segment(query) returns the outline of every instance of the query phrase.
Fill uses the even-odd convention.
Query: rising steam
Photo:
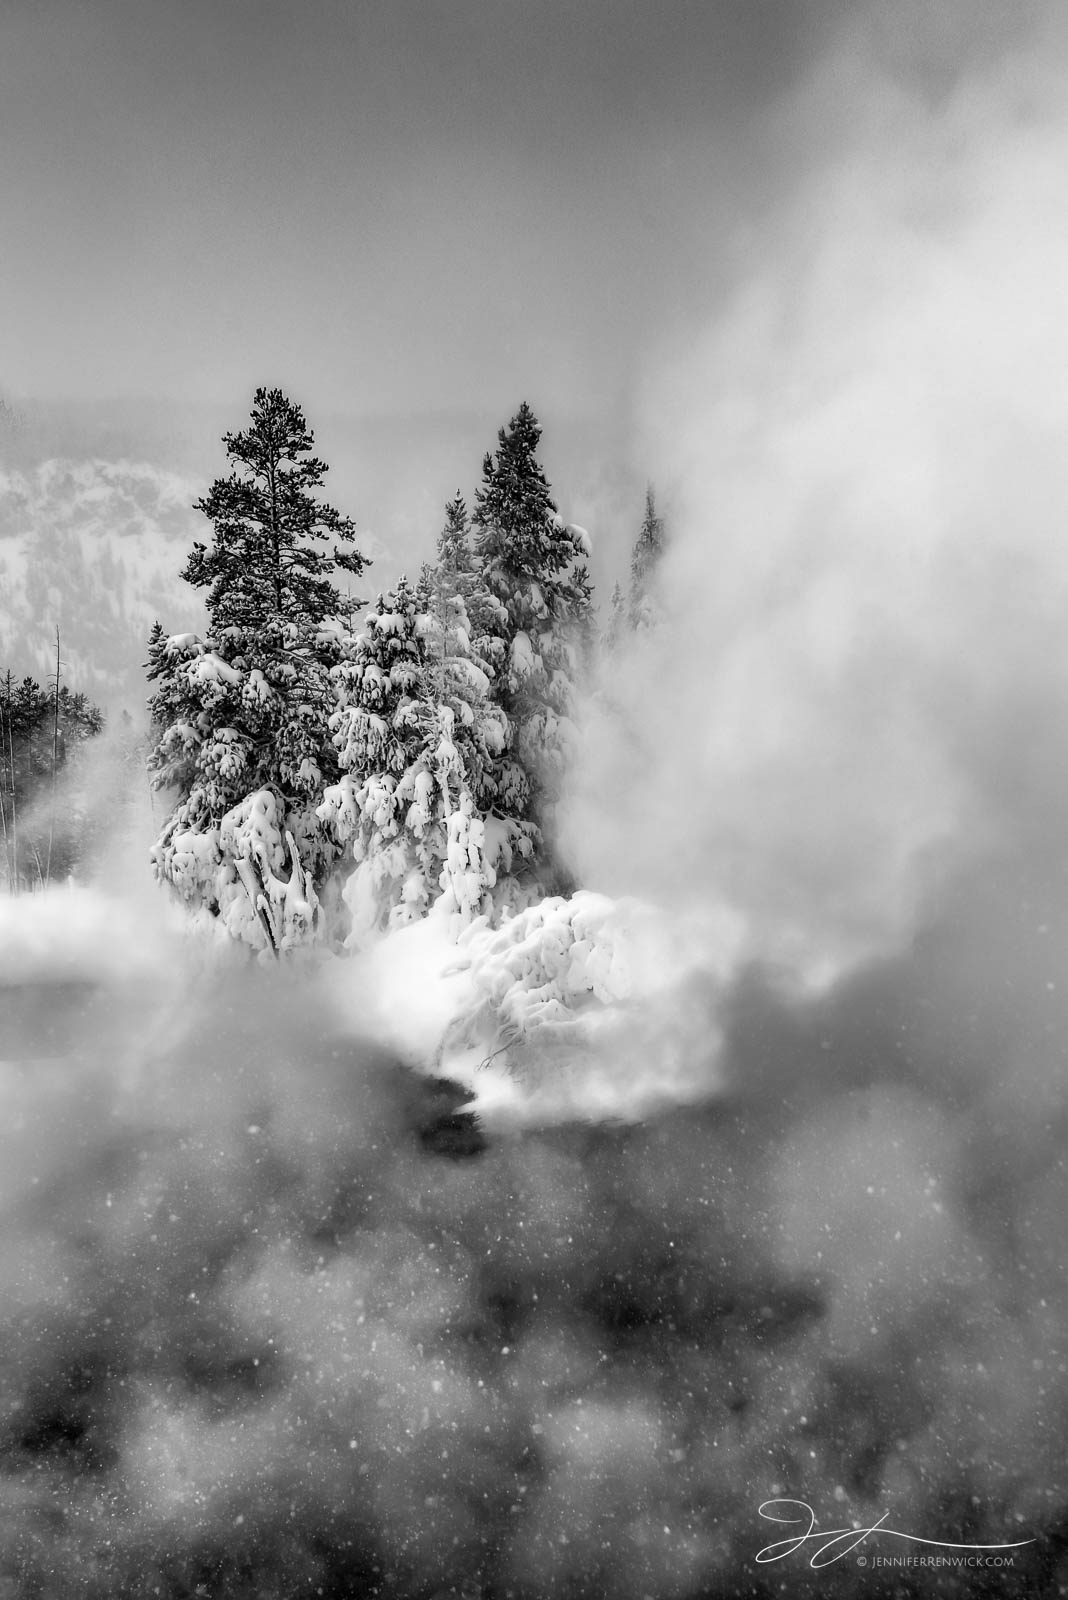
[[[1068,153],[1061,52],[1047,56],[1034,46],[977,67],[934,105],[871,65],[854,40],[824,63],[782,127],[810,147],[821,118],[849,124],[849,146],[820,163],[792,201],[738,247],[743,287],[659,374],[645,398],[645,439],[654,478],[672,488],[675,538],[662,579],[669,624],[615,663],[578,782],[570,839],[579,877],[592,887],[730,904],[750,920],[752,954],[822,977],[907,935],[927,895],[962,862],[1024,832],[1048,832],[1061,810],[1068,772],[1056,730],[1068,700],[1068,655],[1060,639],[1068,596],[1068,459],[1059,442],[1068,399],[1068,226],[1053,199]]]

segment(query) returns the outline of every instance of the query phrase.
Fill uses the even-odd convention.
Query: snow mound
[[[551,897],[531,906],[494,930],[481,918],[455,937],[453,921],[436,914],[387,935],[351,962],[335,962],[328,978],[340,1011],[356,1026],[378,1033],[414,1064],[454,1079],[470,1088],[475,1107],[489,1127],[528,1126],[570,1120],[639,1120],[658,1107],[705,1098],[720,1087],[719,996],[737,965],[743,930],[726,912],[681,920],[644,903],[580,892],[569,898]]]

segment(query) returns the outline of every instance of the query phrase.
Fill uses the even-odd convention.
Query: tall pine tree
[[[152,851],[158,874],[190,902],[220,916],[234,935],[277,951],[307,939],[315,926],[319,886],[336,850],[315,814],[325,786],[339,775],[328,722],[334,705],[329,669],[336,664],[355,601],[337,588],[336,573],[360,575],[365,560],[356,549],[354,524],[317,496],[328,467],[313,454],[314,439],[301,410],[278,389],[257,389],[248,430],[223,438],[231,468],[195,506],[214,524],[211,544],[196,542],[182,575],[192,586],[207,589],[208,633],[166,637],[158,624],[149,643],[149,677],[157,685],[150,704],[159,737],[150,758],[157,786],[177,789],[177,800]]]
[[[536,453],[542,431],[525,401],[507,426],[499,431],[497,452],[486,455],[473,518],[475,553],[487,595],[486,615],[474,645],[495,671],[494,694],[507,719],[503,747],[493,760],[487,782],[487,802],[511,852],[546,862],[553,808],[574,733],[570,718],[583,638],[589,627],[590,593],[584,537],[561,519]]]

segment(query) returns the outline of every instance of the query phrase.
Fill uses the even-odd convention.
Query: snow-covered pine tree
[[[584,536],[561,519],[536,454],[542,430],[525,401],[507,427],[499,430],[497,454],[486,454],[473,518],[475,555],[489,600],[487,620],[476,633],[475,648],[490,663],[495,676],[493,692],[507,719],[502,750],[493,758],[487,780],[487,800],[504,852],[538,866],[551,878],[547,832],[551,834],[552,810],[571,745],[574,685],[590,620],[590,592]]]
[[[459,679],[453,686],[465,698],[469,670],[461,663],[475,661],[479,680],[492,678],[494,672],[488,660],[476,656],[473,642],[477,631],[483,633],[497,617],[497,607],[481,579],[470,543],[470,524],[464,500],[459,492],[446,504],[446,521],[437,539],[437,561],[423,566],[418,590],[427,613],[426,630],[428,657],[443,695],[450,682],[450,672]],[[483,710],[499,717],[498,708],[490,705]]]
[[[190,903],[219,916],[233,936],[276,952],[311,938],[318,908],[317,892],[336,849],[315,813],[325,788],[339,773],[328,723],[334,704],[329,672],[340,658],[347,620],[357,602],[340,592],[334,578],[338,569],[357,576],[364,566],[351,521],[317,497],[328,467],[313,454],[314,439],[301,410],[278,389],[256,391],[249,430],[223,438],[232,469],[195,506],[214,524],[212,543],[196,543],[181,576],[207,593],[208,633],[165,636],[158,623],[149,642],[148,676],[156,686],[149,705],[159,737],[149,759],[157,787],[173,787],[178,796],[152,852],[158,875]]]
[[[632,628],[639,630],[655,626],[660,617],[656,592],[658,568],[663,555],[665,540],[664,519],[657,513],[653,485],[647,485],[644,517],[632,551],[629,605],[629,617]]]
[[[437,542],[437,569],[440,574],[455,582],[460,588],[473,582],[474,574],[469,536],[470,524],[465,501],[458,489],[456,493],[446,505],[446,520]]]
[[[458,491],[445,507],[445,522],[437,540],[436,562],[424,566],[423,581],[428,585],[429,611],[440,610],[443,604],[459,598],[467,615],[469,640],[472,645],[476,637],[492,638],[503,615],[498,603],[486,587],[472,543],[470,518],[462,494]],[[486,659],[479,664],[492,675],[492,666]]]
[[[427,655],[430,585],[426,573],[414,590],[405,577],[387,594],[381,594],[334,672],[338,707],[331,720],[342,778],[327,789],[319,816],[341,850],[348,850],[355,866],[343,892],[352,916],[352,942],[359,942],[375,930],[402,925],[424,915],[440,891],[440,879],[448,838],[448,773],[435,758],[441,743],[440,708],[433,692],[433,670]]]
[[[476,800],[487,758],[481,713],[489,680],[471,657],[462,595],[448,596],[438,606],[433,590],[434,568],[429,570],[414,591],[406,579],[378,600],[334,673],[339,706],[331,721],[343,777],[328,789],[318,813],[340,847],[349,846],[356,867],[344,891],[353,919],[352,937],[357,943],[373,930],[399,926],[421,917],[445,891],[450,896],[447,909],[468,917],[478,911],[494,877],[482,861],[482,838]]]
[[[442,874],[443,908],[464,921],[477,914],[491,911],[494,895],[507,898],[514,859],[512,824],[490,814],[493,760],[503,753],[509,727],[505,713],[493,696],[494,667],[476,647],[475,639],[485,641],[504,618],[503,610],[486,587],[471,546],[470,521],[460,491],[446,506],[446,521],[438,539],[436,564],[426,570],[430,596],[427,647],[434,688],[447,732],[444,749],[455,749],[460,761],[452,767],[458,787],[447,814],[448,847]]]

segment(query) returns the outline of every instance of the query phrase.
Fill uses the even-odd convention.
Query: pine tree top
[[[459,490],[446,506],[446,520],[437,542],[438,566],[443,574],[451,575],[470,572],[472,559],[468,537],[469,519],[465,502]]]
[[[635,544],[632,560],[632,576],[639,582],[657,561],[664,548],[664,520],[657,514],[654,487],[650,484],[646,488],[645,509],[643,519]]]
[[[354,523],[315,495],[328,469],[313,453],[314,438],[301,409],[277,389],[258,388],[255,393],[249,429],[223,436],[231,467],[229,476],[215,480],[206,496],[194,504],[215,525],[212,545],[196,542],[182,575],[192,586],[209,588],[207,607],[214,628],[260,629],[272,619],[317,623],[330,614],[349,615],[359,602],[340,593],[332,580],[336,568],[359,576],[367,562],[354,547]]]
[[[542,431],[529,405],[523,401],[507,428],[499,429],[497,455],[487,454],[483,466],[483,483],[476,492],[473,522],[479,531],[476,548],[494,589],[503,592],[509,581],[541,580],[566,568],[576,555],[570,538],[561,538],[562,525],[544,472],[535,454]]]
[[[446,504],[446,530],[462,529],[466,530],[469,520],[465,501],[461,491],[457,489],[456,493]]]
[[[631,622],[636,627],[641,624],[643,611],[649,601],[655,584],[656,573],[665,548],[665,520],[657,513],[654,490],[651,484],[646,489],[645,508],[643,520],[632,551],[630,600]]]
[[[476,508],[473,519],[479,526],[488,526],[502,509],[514,510],[525,498],[543,511],[556,512],[556,507],[551,498],[547,478],[535,454],[541,437],[541,428],[527,403],[523,402],[507,427],[498,429],[498,447],[496,455],[487,452],[483,464],[483,484],[476,492]]]

